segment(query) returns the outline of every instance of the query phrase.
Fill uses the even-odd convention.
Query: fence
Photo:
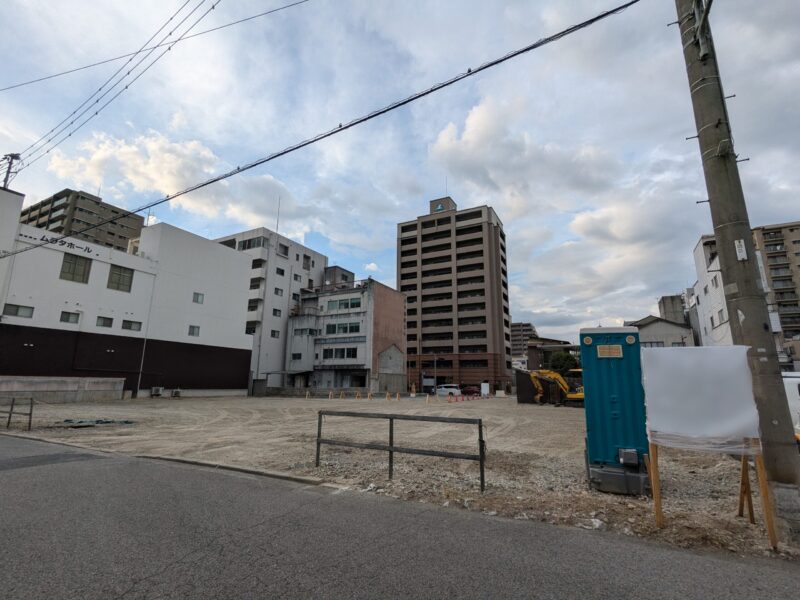
[[[18,400],[22,401],[25,400],[29,401],[28,412],[18,412],[18,415],[23,416],[27,416],[28,418],[27,431],[31,430],[34,399],[30,397],[23,398],[11,397],[11,401],[8,410],[4,410],[0,409],[0,414],[7,414],[7,429],[9,429],[16,405]],[[0,398],[0,400],[8,400],[8,398]]]
[[[371,413],[345,411],[319,410],[318,416],[315,465],[319,468],[321,444],[384,451],[389,452],[389,479],[393,479],[394,453],[399,453],[478,461],[480,469],[480,483],[481,491],[485,491],[485,464],[486,446],[483,434],[482,419],[476,418],[445,417],[435,416],[420,416],[399,414]],[[478,425],[478,454],[471,454],[436,450],[402,447],[394,445],[394,420],[468,424]],[[387,419],[389,423],[389,444],[364,443],[322,438],[323,416],[334,416],[379,419]]]

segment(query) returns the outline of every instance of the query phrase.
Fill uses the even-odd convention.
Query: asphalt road
[[[5,598],[318,598],[608,598],[797,599],[800,595],[800,567],[780,560],[738,559],[729,555],[683,551],[614,534],[497,518],[459,510],[195,466],[91,452],[58,445],[0,436],[0,597]]]

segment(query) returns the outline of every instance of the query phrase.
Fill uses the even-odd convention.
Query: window
[[[642,342],[641,345],[643,347],[664,347],[664,342],[659,341],[657,342]]]
[[[246,250],[259,247],[266,246],[266,238],[262,237],[258,237],[256,238],[252,238],[238,242],[238,250]]]
[[[715,274],[712,279],[712,285],[714,288],[718,288],[719,287],[717,274],[716,276]]]
[[[10,316],[14,316],[26,318],[32,318],[34,310],[34,307],[16,305],[14,304],[5,304],[3,311],[3,315]]]
[[[345,324],[338,324],[336,333],[348,333],[348,324],[344,323]]]
[[[344,299],[346,300],[340,300],[339,303],[339,309],[348,309],[350,306],[349,299]]]
[[[345,358],[345,349],[343,348],[335,348],[334,351],[334,357],[338,359],[342,359]]]
[[[349,326],[349,333],[358,333],[360,330],[360,324],[358,323],[350,323]]]
[[[713,314],[710,318],[710,321],[712,329],[716,326],[715,325],[714,317]]]
[[[284,276],[285,275],[285,271],[283,268],[277,267],[276,270],[276,274],[280,276]]]
[[[708,286],[706,286],[708,285],[704,286],[703,291],[704,291],[704,295],[707,295],[708,293]]]
[[[272,338],[276,338],[276,339],[280,337],[280,332],[277,330],[271,330],[270,335]]]
[[[259,299],[249,299],[248,302],[247,308],[248,312],[258,310],[259,306]]]
[[[274,288],[274,294],[277,296],[283,296],[283,290],[280,288],[276,288],[278,287]]]
[[[188,335],[194,337],[199,337],[200,335],[200,326],[194,325],[189,325],[188,331]]]
[[[111,265],[108,279],[107,288],[119,291],[127,292],[131,291],[134,270],[116,265]]]
[[[96,325],[99,327],[104,327],[108,328],[112,327],[113,323],[113,318],[106,317],[102,316],[97,317]]]
[[[311,261],[311,257],[307,255],[303,254],[303,261],[302,268],[305,270],[309,270],[310,268]]]
[[[722,324],[724,321],[724,314],[723,309],[719,309],[718,314],[718,318],[719,324]]]
[[[273,316],[277,317],[281,317],[282,311],[279,309],[273,308],[272,312]]]
[[[297,252],[296,254],[296,261],[299,262],[300,258],[300,256]]]
[[[91,263],[91,259],[77,255],[65,253],[63,259],[60,275],[60,279],[81,283],[87,283],[89,278]]]
[[[298,301],[300,300],[300,296],[299,293],[293,293],[292,296],[292,300],[294,301]]]
[[[326,327],[326,334],[336,334],[336,324],[327,324]]]
[[[293,277],[294,281],[299,282],[303,281],[301,275],[297,274],[294,274]]]
[[[267,263],[264,259],[256,259],[252,261],[251,266],[252,269],[258,269],[262,267]]]
[[[341,274],[341,282],[348,282],[349,280],[349,276],[345,274]]]
[[[278,245],[277,252],[280,256],[281,255],[285,257],[288,257],[289,247],[285,244],[279,243]]]
[[[334,300],[330,301],[328,301],[327,305],[327,309],[330,310],[337,310],[339,306],[339,305],[338,301]]]
[[[250,335],[251,335],[255,334],[257,326],[255,322],[247,322],[246,325],[245,330],[245,334]]]
[[[62,311],[60,317],[60,321],[64,323],[77,324],[79,321],[79,313],[74,312]]]
[[[350,308],[360,308],[361,306],[361,298],[354,298],[350,299]]]
[[[193,293],[192,303],[203,304],[204,302],[204,293],[194,292]]]
[[[249,289],[254,290],[259,289],[260,287],[260,279],[258,278],[251,278],[250,283]]]
[[[670,345],[673,347],[685,347],[686,345],[686,343],[682,341],[683,342],[674,342]]]
[[[134,331],[141,331],[142,323],[138,321],[124,320],[122,322],[122,329]]]
[[[292,360],[301,360],[302,358],[302,354],[300,353],[292,353]]]
[[[329,359],[333,358],[333,349],[323,349],[323,359]]]
[[[346,351],[346,358],[357,358],[357,348],[347,348]]]

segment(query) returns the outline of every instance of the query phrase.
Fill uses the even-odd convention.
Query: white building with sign
[[[71,237],[60,239],[55,233],[19,223],[23,195],[0,188],[0,363],[0,375],[23,376],[94,377],[125,378],[125,389],[131,392],[159,387],[212,394],[242,393],[247,389],[252,338],[245,334],[251,260],[214,242],[163,223],[143,229],[134,255]]]

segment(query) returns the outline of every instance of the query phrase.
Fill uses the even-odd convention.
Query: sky
[[[700,234],[712,232],[701,167],[695,132],[684,64],[673,1],[645,0],[622,13],[372,121],[230,179],[155,208],[151,217],[211,238],[265,225],[299,241],[362,276],[396,286],[396,224],[427,213],[428,200],[450,194],[461,209],[486,204],[495,208],[506,229],[512,319],[533,322],[540,334],[574,340],[580,327],[611,326],[657,313],[657,297],[681,292],[696,281],[691,254]],[[31,204],[65,188],[82,189],[129,210],[313,136],[614,7],[622,0],[516,0],[488,2],[477,0],[311,0],[303,4],[177,44],[112,103],[48,155],[20,172],[11,185]],[[711,21],[724,84],[738,154],[751,160],[739,165],[752,225],[800,220],[800,131],[796,109],[800,95],[800,2],[728,0],[713,4]],[[186,1],[7,0],[0,4],[0,21],[14,24],[0,36],[0,88],[138,50]],[[120,61],[0,93],[0,154],[22,151],[72,112],[126,61]],[[191,31],[200,31],[288,4],[290,0],[223,0]],[[185,30],[212,2],[208,0],[177,31]],[[170,26],[202,1],[191,0]]]

